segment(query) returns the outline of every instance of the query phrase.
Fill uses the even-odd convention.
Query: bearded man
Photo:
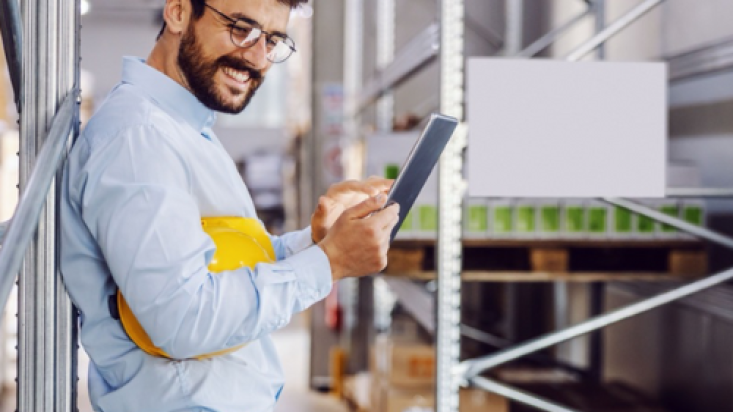
[[[398,206],[383,208],[391,181],[375,179],[334,184],[320,200],[308,229],[270,238],[274,261],[215,273],[208,269],[218,247],[202,226],[203,218],[256,218],[253,202],[233,163],[212,130],[217,112],[238,113],[245,108],[272,65],[286,60],[297,48],[286,32],[290,11],[305,0],[167,0],[163,10],[164,26],[148,59],[124,58],[121,82],[115,87],[88,124],[69,155],[62,183],[61,230],[61,270],[69,293],[80,312],[81,341],[90,358],[89,385],[93,410],[103,412],[182,412],[186,411],[249,412],[272,411],[285,382],[269,333],[286,325],[292,316],[325,297],[336,280],[378,272],[385,267],[390,233],[398,218]],[[158,352],[143,351],[122,324],[114,298],[120,294]]]

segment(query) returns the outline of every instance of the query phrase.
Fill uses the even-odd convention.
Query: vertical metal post
[[[461,379],[457,372],[460,349],[460,336],[461,258],[462,250],[461,235],[462,199],[466,185],[462,177],[462,152],[466,144],[467,128],[462,122],[456,130],[452,139],[446,148],[439,162],[439,213],[437,255],[438,288],[436,345],[437,347],[436,412],[458,412],[458,392]],[[440,54],[440,111],[444,114],[463,120],[464,81],[464,0],[439,0],[441,49]]]
[[[505,337],[512,341],[518,341],[523,338],[523,334],[519,326],[523,324],[519,321],[523,312],[521,309],[523,305],[521,297],[534,285],[522,285],[514,283],[506,283],[504,288],[506,299],[505,307],[506,313],[504,325],[505,331]],[[523,41],[523,12],[524,0],[505,0],[505,39],[503,52],[505,56],[517,56],[522,49]]]
[[[393,61],[395,46],[395,0],[378,0],[377,7],[377,68],[380,72]],[[392,125],[394,113],[394,97],[392,91],[386,91],[377,101],[377,129],[384,132],[392,130]]]
[[[605,0],[593,0],[592,7],[594,11],[595,17],[595,31],[596,35],[600,34],[605,29],[606,9]],[[596,51],[596,55],[599,60],[605,59],[605,43],[601,43],[598,47]]]
[[[350,157],[350,152],[358,146],[360,134],[360,117],[358,109],[359,91],[362,87],[363,41],[363,26],[364,0],[346,0],[345,5],[344,48],[344,136],[341,143],[344,173],[346,178],[360,178],[361,170],[346,160]],[[351,279],[343,279],[338,283],[339,293],[339,299],[343,306],[343,330],[341,338],[342,346],[347,352],[349,359],[348,369],[355,371],[358,367],[361,360],[360,351],[365,343],[360,329],[363,325],[358,325],[357,315],[364,315],[363,311],[371,309],[371,303],[364,300],[365,294],[371,293],[370,279]],[[364,346],[364,354],[366,359],[366,350]]]
[[[589,346],[588,354],[588,369],[592,378],[599,382],[603,381],[603,354],[604,348],[603,341],[604,333],[603,329],[598,329],[600,330],[590,333],[588,342]],[[600,315],[604,312],[605,306],[605,283],[601,282],[593,282],[588,285],[589,291],[589,317],[595,317]],[[595,16],[595,30],[596,34],[601,33],[605,27],[605,0],[594,0],[593,5]],[[599,45],[596,51],[596,56],[598,60],[604,60],[606,48],[605,43]]]
[[[40,412],[71,411],[73,397],[72,380],[74,342],[72,306],[61,281],[58,269],[57,237],[57,186],[52,183],[39,223],[37,232],[28,250],[19,283],[19,323],[18,410]],[[63,99],[73,87],[78,78],[78,8],[74,0],[36,1],[23,2],[24,29],[22,76],[21,143],[20,158],[21,170],[20,187],[22,192],[35,164],[37,154],[44,143],[45,134]]]
[[[504,54],[507,56],[515,56],[522,50],[523,42],[523,32],[524,0],[506,0],[506,14],[505,43]]]
[[[36,123],[42,115],[39,109],[37,119],[31,116],[37,109],[38,70],[33,69],[41,67],[37,50],[38,42],[36,17],[39,13],[36,2],[23,2],[22,16],[24,16],[23,34],[21,93],[25,96],[22,100],[20,132],[20,148],[19,152],[20,170],[20,189],[22,193],[30,176],[37,151],[35,137],[43,127],[37,127]],[[34,303],[36,279],[35,259],[38,239],[36,235],[28,248],[24,265],[19,278],[18,347],[18,411],[32,411],[37,410],[34,396],[36,367],[34,332],[36,320]]]

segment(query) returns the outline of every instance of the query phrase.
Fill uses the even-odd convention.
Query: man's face
[[[254,46],[245,49],[237,47],[231,40],[229,22],[210,9],[205,7],[203,16],[199,19],[191,22],[181,38],[178,56],[178,65],[186,85],[205,106],[216,111],[236,114],[243,110],[264,80],[264,76],[272,64],[266,57],[264,34]],[[235,19],[243,17],[260,25],[265,32],[285,32],[290,12],[289,7],[275,0],[209,0],[208,4],[225,14]]]

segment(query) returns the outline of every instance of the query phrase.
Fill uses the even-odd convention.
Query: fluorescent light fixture
[[[88,0],[81,0],[80,7],[81,16],[82,15],[86,15],[89,11],[90,9],[90,5]]]

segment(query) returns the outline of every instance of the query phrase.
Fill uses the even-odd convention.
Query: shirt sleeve
[[[99,245],[112,277],[138,320],[155,344],[174,358],[186,358],[231,347],[254,340],[287,324],[292,315],[305,309],[328,294],[332,285],[329,261],[321,248],[296,241],[297,235],[278,240],[284,258],[275,263],[213,274],[206,269],[215,249],[214,241],[201,229],[200,216],[190,180],[192,173],[184,157],[155,126],[139,126],[109,139],[89,158],[76,182],[76,190],[81,202],[82,218]]]
[[[290,232],[279,236],[270,235],[276,255],[278,260],[285,259],[314,245],[312,238],[312,232],[310,227],[299,231]]]

